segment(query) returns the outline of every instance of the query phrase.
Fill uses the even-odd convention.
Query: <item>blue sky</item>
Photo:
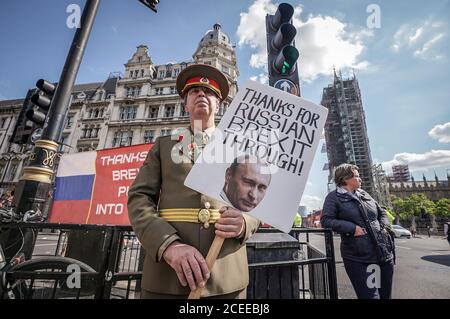
[[[299,64],[303,97],[319,104],[323,87],[332,81],[332,65],[342,70],[344,75],[355,69],[362,93],[373,161],[384,164],[388,171],[391,163],[408,163],[417,179],[421,179],[423,171],[431,179],[436,171],[442,179],[450,168],[450,68],[449,33],[450,0],[417,1],[304,0],[288,2],[296,8],[294,23],[299,31],[296,44],[300,51]],[[124,66],[139,44],[147,44],[154,63],[159,64],[190,59],[201,37],[218,21],[235,43],[240,74],[239,84],[252,77],[264,82],[266,78],[264,31],[263,20],[266,12],[272,13],[278,3],[271,0],[233,1],[203,0],[161,0],[156,15],[136,1],[104,0],[101,5],[83,62],[78,75],[77,83],[103,81],[112,71],[123,71]],[[0,3],[0,99],[22,98],[40,77],[54,81],[58,80],[74,31],[66,26],[66,6],[74,4],[84,5],[84,1],[66,0],[15,0]],[[315,159],[303,200],[310,208],[319,208],[326,193],[327,172],[321,171],[327,157],[319,152]],[[370,4],[376,4],[380,10],[380,28],[368,28],[367,19],[374,11],[366,12]]]

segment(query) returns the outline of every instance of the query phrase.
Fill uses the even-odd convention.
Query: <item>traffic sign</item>
[[[286,79],[282,79],[275,82],[274,87],[278,89],[289,93],[295,95],[299,96],[299,91],[297,85],[296,85],[291,81]]]

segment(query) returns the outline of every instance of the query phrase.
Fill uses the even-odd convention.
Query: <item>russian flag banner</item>
[[[147,156],[152,144],[142,144],[140,145],[65,155],[60,160],[55,185],[54,199],[48,222],[63,223],[114,225],[130,225],[127,210],[127,200],[128,190]]]

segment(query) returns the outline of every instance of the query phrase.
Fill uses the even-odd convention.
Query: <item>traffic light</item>
[[[159,0],[138,0],[147,7],[149,8],[156,13],[157,11],[156,6],[159,2]]]
[[[56,85],[42,79],[39,79],[36,84],[37,88],[29,90],[23,104],[22,109],[15,126],[13,134],[10,139],[10,143],[21,144],[26,144],[30,142],[30,135],[33,143],[40,137],[45,123],[48,110],[51,104],[51,100],[56,89]]]
[[[267,42],[268,58],[269,85],[292,94],[300,96],[300,89],[297,65],[296,61],[299,57],[299,53],[293,44],[297,32],[295,27],[291,24],[294,11],[292,6],[286,3],[281,3],[278,8],[275,15],[266,15],[266,22]]]
[[[33,95],[37,92],[37,89],[33,89],[28,91],[23,103],[22,108],[17,121],[12,135],[10,139],[10,143],[21,144],[27,144],[34,124],[27,120],[26,113],[33,105],[30,100]]]
[[[45,123],[46,116],[51,104],[51,99],[56,89],[56,85],[42,79],[37,81],[36,86],[40,91],[37,91],[30,99],[32,103],[41,110],[37,110],[34,108],[30,108],[26,113],[26,117],[35,124],[42,127]]]
[[[56,84],[53,84],[45,80],[41,79],[37,81],[36,86],[39,89],[31,96],[30,100],[34,107],[32,106],[26,111],[25,115],[28,120],[35,124],[31,134],[31,142],[35,143],[34,142],[39,139],[42,134],[43,128],[45,124],[48,111],[50,107],[52,98],[56,90]]]

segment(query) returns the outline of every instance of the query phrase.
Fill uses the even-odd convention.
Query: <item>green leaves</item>
[[[444,199],[441,199],[435,203],[435,211],[434,211],[436,216],[445,217],[450,217],[450,200],[446,198],[442,198]]]
[[[419,216],[423,213],[428,214],[435,214],[436,204],[432,201],[428,199],[425,195],[421,194],[414,194],[404,199],[398,198],[393,196],[391,201],[395,212],[399,215],[401,219],[405,219],[414,216]]]

